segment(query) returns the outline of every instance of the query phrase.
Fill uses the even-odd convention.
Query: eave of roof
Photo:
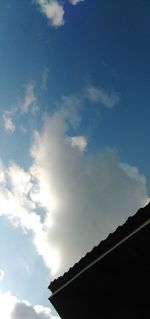
[[[102,258],[116,247],[133,235],[137,232],[147,224],[150,223],[150,202],[146,207],[139,209],[137,213],[131,217],[129,217],[127,221],[121,226],[120,226],[111,234],[103,241],[101,241],[99,245],[93,248],[91,252],[87,253],[84,257],[80,259],[80,261],[70,268],[68,272],[51,282],[48,288],[52,291],[53,295],[55,294],[65,286],[68,285],[68,284],[92,265]]]

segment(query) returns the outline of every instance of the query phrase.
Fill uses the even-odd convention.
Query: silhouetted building
[[[62,276],[50,283],[49,289],[52,293],[50,300],[62,319],[106,319],[115,318],[119,319],[136,318],[145,319],[150,318],[150,232],[150,203],[145,207],[140,209],[135,215],[131,217],[121,226],[117,228],[115,232],[110,235],[77,263],[66,273]]]

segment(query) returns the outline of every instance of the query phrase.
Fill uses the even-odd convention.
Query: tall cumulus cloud
[[[32,164],[26,171],[15,163],[10,163],[8,167],[4,167],[3,163],[0,163],[0,215],[3,215],[18,227],[22,227],[25,231],[29,231],[33,233],[33,241],[38,254],[42,257],[46,265],[55,276],[61,274],[76,262],[88,251],[103,239],[119,225],[126,221],[128,216],[135,213],[139,207],[144,206],[148,200],[145,177],[139,173],[137,168],[121,161],[115,150],[107,148],[96,154],[92,154],[88,152],[88,141],[85,135],[71,134],[70,128],[74,126],[74,132],[77,131],[76,127],[81,120],[80,108],[83,102],[80,98],[74,97],[69,98],[64,98],[58,110],[50,116],[46,116],[42,130],[34,132],[34,140],[31,148]],[[42,216],[38,213],[42,211]]]
[[[39,190],[37,201],[41,201],[46,210],[45,225],[51,225],[47,230],[47,237],[48,245],[60,254],[60,264],[59,272],[62,272],[72,265],[89,250],[103,239],[119,225],[123,223],[129,215],[135,213],[138,208],[146,204],[148,199],[145,177],[139,173],[138,169],[125,163],[121,162],[115,150],[111,149],[106,149],[98,154],[92,155],[86,151],[87,144],[86,137],[80,137],[72,140],[69,134],[70,120],[70,114],[61,110],[50,117],[47,117],[42,131],[35,134],[35,139],[32,148],[33,166],[29,169],[35,177]],[[84,147],[74,147],[73,141],[84,141]]]

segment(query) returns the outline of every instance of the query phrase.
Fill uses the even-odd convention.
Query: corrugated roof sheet
[[[140,208],[136,214],[131,217],[129,217],[125,223],[121,226],[120,226],[104,240],[100,242],[100,244],[92,249],[92,251],[88,252],[85,256],[81,258],[79,262],[77,263],[72,267],[63,275],[59,277],[50,283],[49,287],[48,287],[52,292],[53,293],[64,285],[75,276],[91,263],[102,255],[124,238],[147,221],[150,220],[150,202],[148,205],[143,208]]]

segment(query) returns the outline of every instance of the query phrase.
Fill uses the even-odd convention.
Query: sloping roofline
[[[79,276],[85,271],[91,267],[97,262],[108,254],[112,251],[143,228],[150,223],[150,203],[143,208],[140,208],[136,214],[128,218],[126,222],[121,226],[120,226],[111,234],[103,241],[101,241],[99,245],[95,247],[88,253],[84,257],[80,259],[80,261],[70,268],[68,272],[51,282],[48,288],[52,291],[52,295],[56,294],[65,287],[70,284],[73,280]]]

